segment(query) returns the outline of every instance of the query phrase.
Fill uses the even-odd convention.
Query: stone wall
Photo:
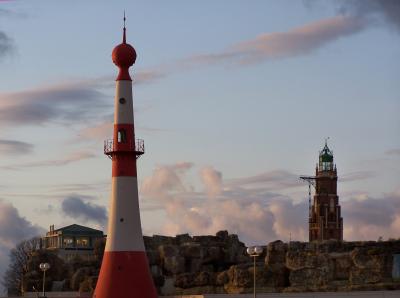
[[[320,243],[306,243],[298,242],[284,243],[278,240],[264,247],[264,253],[257,258],[256,269],[256,283],[260,292],[293,292],[316,291],[345,291],[391,289],[400,289],[400,281],[392,279],[393,255],[400,252],[400,241],[362,242],[349,242],[327,241]],[[192,237],[186,234],[175,237],[156,236],[144,238],[148,254],[151,268],[159,293],[163,295],[178,295],[222,293],[250,293],[253,288],[253,263],[251,258],[246,255],[246,248],[236,235],[229,235],[227,231],[220,231],[214,236],[196,236]]]
[[[326,241],[322,243],[310,243],[296,242],[284,243],[278,240],[265,245],[263,254],[256,260],[256,280],[258,293],[281,292],[289,293],[296,292],[388,290],[400,289],[400,279],[392,278],[393,266],[393,254],[400,254],[400,240],[373,242],[348,242]],[[185,234],[174,237],[160,236],[144,237],[150,268],[158,291],[161,296],[208,294],[232,294],[251,293],[253,289],[253,261],[246,253],[246,247],[236,236],[220,230],[215,236],[192,236]],[[39,252],[29,263],[29,271],[25,277],[24,286],[29,292],[33,286],[38,287],[41,281],[41,276],[37,269],[40,262],[45,261],[53,264],[48,276],[46,286],[47,290],[91,292],[95,287],[100,267],[102,254],[99,250],[97,259],[91,262],[76,261],[68,263],[64,263],[48,252]]]
[[[400,297],[400,291],[362,291],[356,292],[337,292],[336,293],[324,292],[294,293],[258,293],[256,298],[326,298],[373,298],[396,298]],[[253,298],[253,294],[206,294],[204,295],[192,295],[164,296],[159,296],[159,298]],[[46,294],[47,298],[91,298],[91,295],[84,295],[78,292],[50,292]],[[25,293],[24,297],[38,298],[36,293]]]

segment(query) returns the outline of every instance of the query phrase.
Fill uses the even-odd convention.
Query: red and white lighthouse
[[[136,57],[136,51],[132,46],[126,43],[126,29],[124,24],[123,33],[123,42],[115,47],[112,53],[112,60],[120,69],[116,81],[114,128],[113,140],[105,140],[104,151],[112,160],[112,189],[108,225],[108,229],[106,245],[100,273],[93,298],[156,298],[157,295],[149,268],[143,240],[139,208],[136,159],[144,152],[144,145],[142,140],[135,140],[133,109],[132,80],[129,74],[129,67],[135,63]]]

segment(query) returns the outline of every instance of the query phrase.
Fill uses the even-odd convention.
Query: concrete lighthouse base
[[[149,270],[146,253],[142,251],[138,252],[126,251],[114,251],[110,252],[105,252],[103,259],[100,276],[93,298],[154,298],[158,297]]]

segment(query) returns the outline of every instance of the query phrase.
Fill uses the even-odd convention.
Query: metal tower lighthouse
[[[139,156],[144,153],[144,145],[142,140],[135,140],[133,111],[132,88],[132,80],[129,74],[129,67],[135,63],[136,57],[136,51],[132,46],[126,43],[126,30],[124,24],[123,35],[123,42],[114,48],[112,55],[112,61],[120,68],[116,83],[114,127],[113,139],[105,141],[104,153],[112,159],[112,190],[109,214],[107,240],[100,273],[93,298],[155,298],[157,295],[149,269],[142,234],[138,198],[137,172],[136,161]]]

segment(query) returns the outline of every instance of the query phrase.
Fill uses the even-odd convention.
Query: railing
[[[109,155],[107,154],[111,154],[114,150],[113,151],[114,146],[113,145],[113,140],[111,139],[109,139],[104,141],[104,154]]]
[[[136,142],[119,143],[115,144],[113,139],[109,139],[104,141],[104,154],[109,156],[111,157],[114,153],[119,152],[135,152],[137,158],[145,152],[144,141],[145,140],[140,139],[136,139]]]
[[[144,144],[144,140],[142,139],[136,139],[135,148],[135,152],[140,155],[144,154],[145,150]]]

